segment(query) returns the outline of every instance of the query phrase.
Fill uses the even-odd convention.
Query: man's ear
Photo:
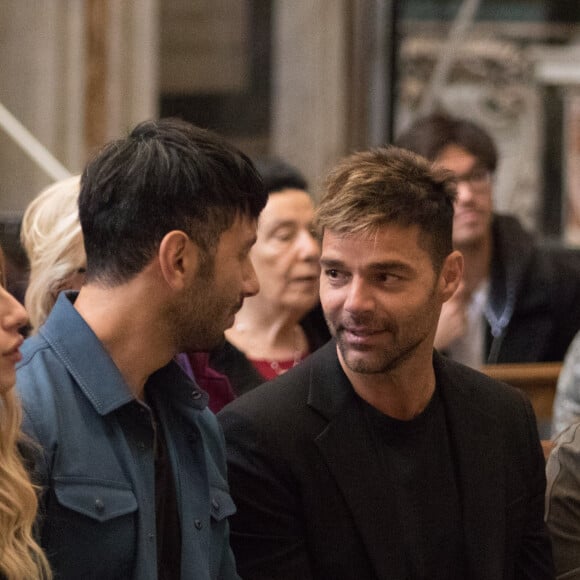
[[[442,267],[439,282],[442,300],[444,302],[451,298],[459,286],[462,280],[464,261],[463,256],[460,251],[455,250],[448,255],[445,260]]]
[[[199,261],[199,248],[182,230],[174,230],[167,233],[162,240],[159,248],[158,255],[159,263],[161,272],[168,285],[174,289],[179,290],[183,289],[186,285],[188,279],[197,272]]]

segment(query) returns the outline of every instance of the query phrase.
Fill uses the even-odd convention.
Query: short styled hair
[[[417,120],[402,134],[395,141],[396,145],[414,152],[434,162],[445,148],[450,145],[459,146],[478,159],[485,169],[492,173],[496,170],[498,162],[498,155],[496,146],[491,136],[483,128],[469,120],[454,117],[444,113],[433,113]]]
[[[342,159],[328,175],[316,214],[316,222],[321,233],[326,229],[339,234],[373,234],[384,225],[395,224],[406,227],[417,225],[421,231],[421,243],[430,254],[435,271],[439,271],[446,257],[453,251],[452,244],[453,208],[456,193],[456,189],[452,173],[437,167],[422,157],[400,148],[391,146],[355,153]]]
[[[46,188],[27,206],[22,220],[20,236],[29,261],[29,278],[25,296],[25,304],[32,328],[37,329],[45,320],[53,306],[62,283],[70,276],[86,266],[86,259],[78,213],[78,200],[81,177],[77,175],[54,183]]]
[[[172,230],[183,230],[200,248],[205,258],[209,258],[217,246],[221,234],[229,228],[238,216],[258,217],[267,200],[260,177],[250,159],[240,151],[217,135],[179,119],[168,118],[142,122],[125,138],[108,143],[88,164],[82,174],[79,210],[87,257],[87,281],[97,280],[111,286],[125,282],[140,272],[153,257],[165,235]]]

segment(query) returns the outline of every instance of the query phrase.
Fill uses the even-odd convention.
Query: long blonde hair
[[[78,216],[78,198],[80,186],[80,175],[56,182],[42,191],[27,207],[23,217],[21,228],[21,240],[27,254],[30,266],[29,280],[25,298],[25,303],[33,333],[43,323],[51,310],[64,281],[79,269],[87,265],[81,228]]]
[[[12,580],[50,579],[52,575],[46,558],[33,536],[33,531],[38,504],[36,492],[23,465],[22,459],[17,446],[20,437],[21,413],[20,406],[13,388],[5,392],[0,392],[0,576]],[[4,271],[2,254],[0,249],[0,283],[4,285],[3,275]]]

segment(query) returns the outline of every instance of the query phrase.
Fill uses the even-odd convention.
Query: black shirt
[[[449,440],[444,407],[436,389],[434,396],[421,414],[409,421],[397,420],[382,413],[364,401],[359,399],[376,448],[377,458],[384,472],[386,489],[394,495],[398,513],[398,521],[392,523],[398,527],[404,552],[406,576],[409,580],[436,580],[465,578],[463,551],[463,530],[460,499],[456,483],[455,468]]]
[[[156,421],[154,425],[155,437],[155,494],[156,516],[157,552],[158,580],[179,580],[181,576],[181,533],[175,484],[167,448],[161,425]]]

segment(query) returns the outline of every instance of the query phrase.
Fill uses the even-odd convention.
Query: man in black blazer
[[[219,415],[227,440],[230,486],[239,511],[231,520],[231,539],[240,575],[247,580],[462,579],[478,580],[554,578],[551,550],[543,519],[544,463],[532,407],[520,392],[433,352],[434,337],[441,308],[459,286],[463,265],[462,255],[452,249],[454,186],[449,174],[410,152],[391,147],[355,154],[341,161],[329,176],[317,216],[322,233],[321,302],[334,339],[293,370],[231,403]]]

